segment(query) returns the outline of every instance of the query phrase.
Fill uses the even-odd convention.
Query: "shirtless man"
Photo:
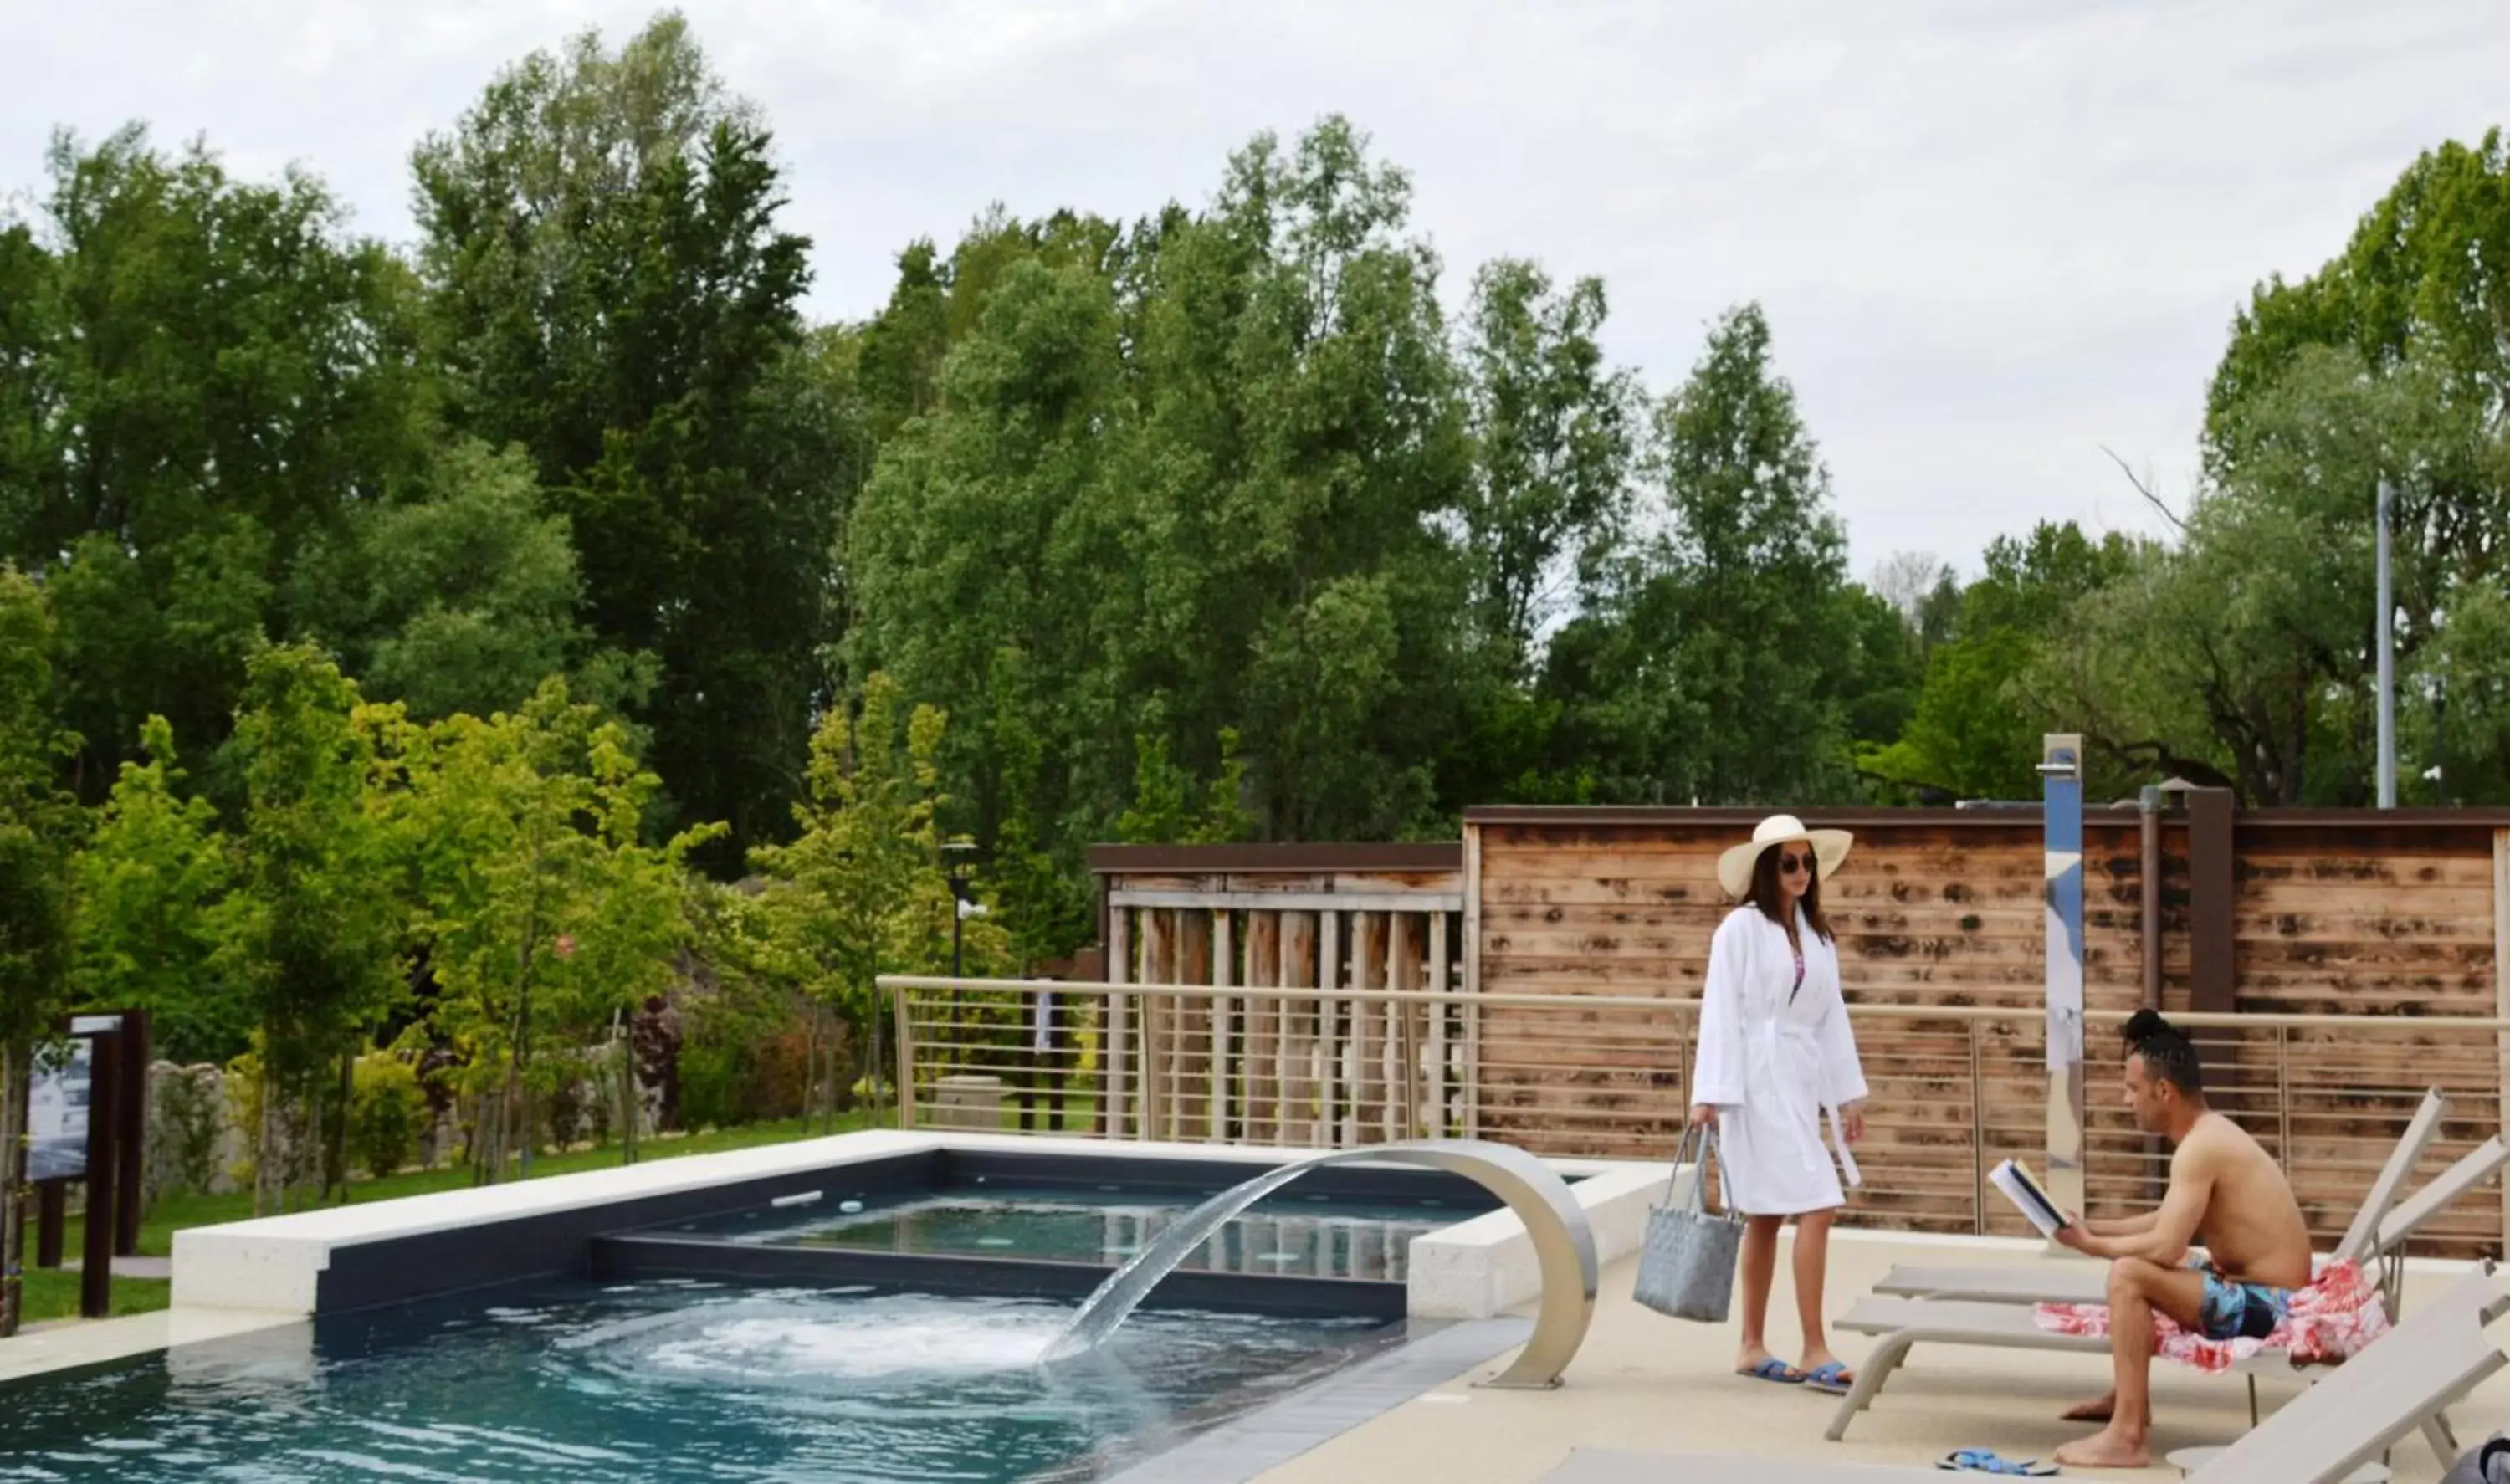
[[[2128,1023],[2123,1095],[2140,1130],[2169,1138],[2175,1146],[2164,1200],[2152,1213],[2115,1221],[2073,1221],[2054,1235],[2057,1242],[2111,1262],[2108,1289],[2114,1383],[2111,1396],[2069,1412],[2071,1418],[2107,1421],[2106,1429],[2056,1452],[2060,1465],[2131,1468],[2149,1466],[2149,1371],[2155,1349],[2154,1311],[2208,1338],[2265,1337],[2284,1320],[2292,1293],[2312,1277],[2310,1241],[2304,1219],[2281,1168],[2247,1132],[2207,1106],[2197,1053],[2188,1039],[2155,1012],[2144,1009]],[[2201,1242],[2208,1258],[2190,1266],[2189,1248]]]

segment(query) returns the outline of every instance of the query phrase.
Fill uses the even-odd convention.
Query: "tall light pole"
[[[2377,808],[2390,811],[2396,807],[2396,761],[2393,684],[2393,598],[2391,569],[2391,484],[2383,476],[2377,485]]]
[[[947,879],[954,901],[952,978],[961,976],[964,923],[970,918],[987,916],[988,908],[973,899],[972,884],[967,874],[967,867],[975,848],[971,843],[952,842],[942,847],[947,862]]]

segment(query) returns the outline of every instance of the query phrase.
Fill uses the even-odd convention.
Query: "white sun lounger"
[[[2336,1484],[2510,1363],[2509,1286],[2490,1262],[2195,1470],[2190,1484]],[[1792,1484],[1911,1484],[1944,1477],[1936,1468],[1737,1457],[1579,1450],[1544,1477],[1540,1484],[1654,1484],[1676,1478],[1687,1484],[1761,1484],[1780,1477]]]
[[[1952,1267],[1905,1265],[1893,1268],[1872,1290],[1882,1295],[2004,1303],[2102,1303],[2106,1300],[2107,1266],[2089,1258]],[[2392,1227],[2386,1222],[2409,1177],[2448,1112],[2448,1100],[2439,1089],[2428,1090],[2392,1153],[2371,1186],[2348,1230],[2327,1260],[2356,1259],[2368,1267],[2394,1249],[2408,1233],[2436,1207],[2422,1208],[2412,1222]],[[2486,1147],[2490,1161],[2471,1155],[2425,1188],[2434,1193],[2453,1178],[2463,1181],[2439,1199],[2442,1205],[2510,1158],[2497,1138]]]
[[[2107,1338],[2055,1334],[2037,1328],[2032,1298],[1996,1301],[1867,1297],[1835,1322],[1840,1329],[1880,1337],[1827,1432],[1835,1441],[1915,1346],[1935,1343],[2108,1354]],[[2389,1210],[2366,1253],[2369,1258],[2396,1258],[2408,1238],[2433,1215],[2510,1161],[2510,1152],[2497,1135],[2452,1165],[2412,1198]],[[2258,1409],[2256,1379],[2262,1375],[2307,1381],[2324,1368],[2296,1368],[2281,1351],[2266,1351],[2234,1367],[2248,1378],[2253,1421]],[[2432,1429],[2435,1449],[2444,1446],[2449,1434],[2445,1420],[2435,1420]],[[2105,1280],[2102,1290],[2084,1303],[2105,1299],[2106,1265],[2092,1270]],[[2394,1284],[2386,1292],[2392,1313],[2398,1309]]]
[[[1874,1349],[1856,1369],[1857,1378],[1840,1404],[1825,1434],[1834,1441],[1843,1437],[1856,1414],[1869,1407],[1887,1378],[1921,1344],[1944,1344],[2078,1353],[2107,1357],[2111,1349],[2108,1337],[2066,1334],[2039,1329],[2033,1307],[1959,1301],[1867,1299],[1838,1323],[1839,1327],[1879,1336]],[[2263,1374],[2309,1383],[2344,1374],[2353,1364],[2304,1367],[2295,1364],[2288,1351],[2266,1351],[2232,1367],[2248,1378],[2253,1424],[2257,1416],[2256,1379]],[[2456,1444],[2438,1407],[2421,1424],[2435,1451],[2447,1461],[2454,1458]],[[2391,1333],[2405,1333],[2420,1316],[2398,1323]]]

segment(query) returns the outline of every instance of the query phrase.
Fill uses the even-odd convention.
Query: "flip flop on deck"
[[[2004,1459],[1990,1449],[1959,1449],[1945,1456],[1936,1465],[1939,1470],[1963,1471],[2008,1476],[2048,1477],[2058,1475],[2056,1466],[2034,1460],[2009,1461]]]

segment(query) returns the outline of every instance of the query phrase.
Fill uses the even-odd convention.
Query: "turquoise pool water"
[[[1104,1351],[1043,1370],[1034,1363],[1073,1312],[1060,1302],[753,1288],[672,1280],[599,1287],[572,1282],[500,1293],[496,1305],[417,1305],[356,1327],[327,1321],[317,1341],[296,1329],[0,1387],[0,1480],[233,1481],[492,1480],[512,1484],[600,1479],[721,1484],[945,1480],[958,1484],[1090,1478],[1302,1387],[1400,1339],[1404,1327],[1360,1320],[1294,1320],[1188,1311],[1139,1313]]]
[[[1146,1193],[1137,1189],[1073,1190],[986,1185],[878,1202],[849,1213],[831,1199],[789,1209],[763,1209],[665,1229],[675,1235],[715,1236],[727,1240],[906,1253],[1019,1257],[1119,1266],[1205,1198],[1196,1193]],[[1401,1281],[1405,1276],[1412,1237],[1468,1219],[1489,1206],[1418,1199],[1360,1199],[1283,1193],[1226,1224],[1181,1267],[1240,1274]]]

